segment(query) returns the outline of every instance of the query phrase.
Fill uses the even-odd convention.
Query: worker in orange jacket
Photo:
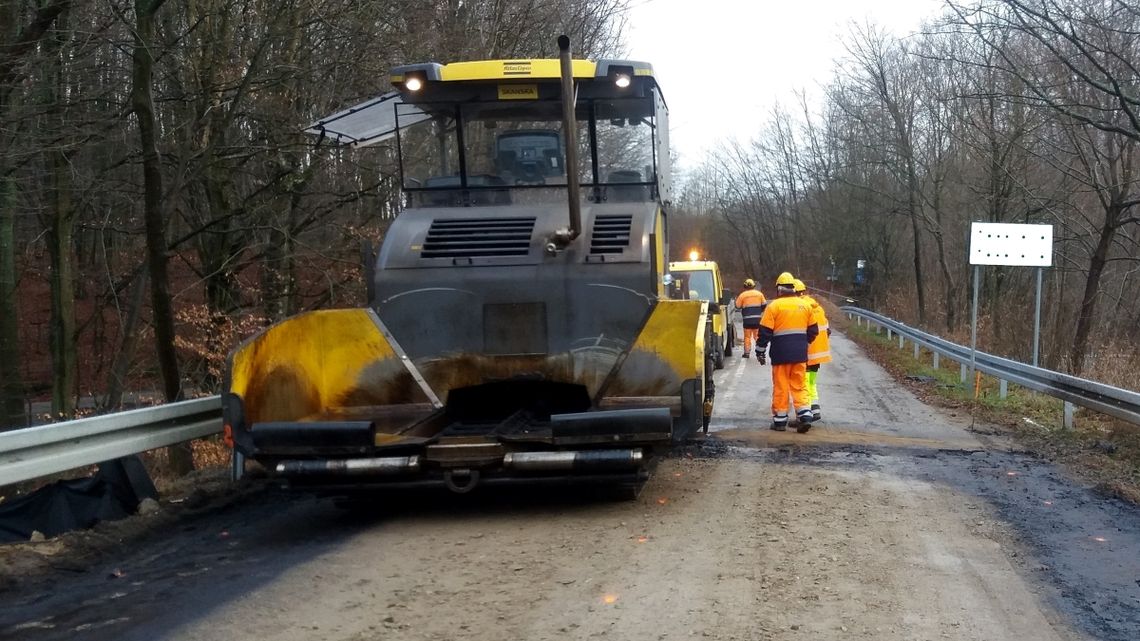
[[[744,280],[744,285],[747,289],[737,296],[735,303],[737,308],[741,309],[744,334],[744,347],[741,358],[748,358],[749,354],[757,343],[761,317],[767,304],[766,298],[756,287],[755,280],[748,278]]]
[[[817,337],[808,345],[808,358],[806,372],[807,388],[810,395],[813,418],[813,422],[821,420],[821,408],[817,382],[818,374],[821,365],[832,360],[829,341],[831,330],[823,308],[814,298],[807,294],[805,285],[799,278],[794,281],[795,290],[802,300],[808,302],[812,310],[813,318],[819,329]]]
[[[757,356],[759,362],[764,363],[764,350],[770,344],[769,356],[772,362],[773,394],[772,398],[773,430],[784,431],[788,423],[789,393],[792,397],[798,421],[797,432],[802,433],[809,431],[813,416],[810,406],[810,397],[806,385],[806,370],[808,358],[808,347],[819,333],[818,325],[814,322],[810,306],[795,294],[793,275],[784,271],[776,281],[777,298],[768,304],[761,318]]]

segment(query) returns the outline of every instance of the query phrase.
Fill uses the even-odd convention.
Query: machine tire
[[[718,370],[724,368],[725,360],[725,351],[722,344],[718,342],[713,359],[714,368]]]
[[[735,344],[735,331],[734,327],[730,327],[726,333],[726,341],[724,347],[723,354],[725,357],[729,357],[733,355],[733,348]]]
[[[713,370],[713,363],[711,359],[707,359],[705,369],[705,383],[706,395],[715,398],[715,385],[712,374]],[[702,408],[699,430],[706,434],[708,433],[708,429],[711,417],[704,415],[703,408],[703,401],[706,399],[702,399]],[[721,360],[723,360],[723,351],[721,351]]]

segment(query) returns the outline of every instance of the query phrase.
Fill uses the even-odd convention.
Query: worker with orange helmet
[[[797,278],[794,282],[794,289],[801,299],[809,303],[813,313],[813,319],[818,326],[819,332],[816,338],[809,344],[806,377],[807,387],[811,400],[811,408],[813,416],[813,422],[821,420],[821,409],[817,381],[820,365],[832,360],[829,341],[831,330],[823,308],[814,298],[807,294],[805,284]]]
[[[796,295],[794,277],[790,272],[783,272],[776,281],[777,298],[768,304],[761,318],[759,337],[756,351],[759,362],[764,363],[764,350],[770,345],[769,356],[772,362],[773,394],[772,398],[773,430],[784,431],[788,423],[789,395],[791,395],[799,424],[796,431],[802,433],[809,431],[813,416],[806,384],[806,370],[808,358],[808,347],[819,334],[818,324],[814,321],[811,306]]]
[[[744,347],[741,358],[747,358],[758,338],[761,317],[767,304],[766,298],[756,287],[755,281],[748,277],[744,282],[745,290],[736,298],[735,305],[741,310],[744,333]]]

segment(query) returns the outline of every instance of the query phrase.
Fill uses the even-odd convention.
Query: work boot
[[[814,403],[811,405],[812,417],[813,422],[817,422],[821,420],[821,408],[818,403]]]
[[[746,350],[741,354],[741,358],[747,359],[749,358],[749,354],[747,350]]]
[[[809,409],[802,409],[797,412],[798,425],[797,428],[797,433],[804,433],[809,432],[813,418],[812,411]]]
[[[787,424],[788,418],[786,414],[782,415],[774,415],[772,424],[771,429],[775,431],[786,431]]]

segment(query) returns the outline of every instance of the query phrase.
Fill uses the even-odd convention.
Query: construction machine
[[[669,268],[671,277],[682,284],[680,288],[686,292],[686,298],[708,302],[708,317],[709,329],[706,347],[716,369],[723,369],[725,357],[732,355],[735,344],[735,327],[732,321],[732,315],[734,300],[729,290],[724,287],[724,283],[718,264],[714,261],[699,259],[695,251],[691,253],[691,260],[671,262]]]
[[[708,423],[714,392],[705,343],[708,302],[669,299],[667,216],[670,170],[666,103],[649,64],[635,61],[570,59],[568,39],[560,38],[561,58],[414,64],[394,68],[390,78],[394,91],[320,120],[306,130],[322,141],[358,147],[389,140],[398,154],[406,204],[386,233],[378,252],[366,252],[367,308],[310,311],[279,322],[241,344],[229,356],[223,399],[225,435],[239,456],[254,459],[291,486],[349,490],[366,486],[445,486],[460,493],[478,486],[512,483],[601,483],[636,489],[646,479],[653,457]]]

